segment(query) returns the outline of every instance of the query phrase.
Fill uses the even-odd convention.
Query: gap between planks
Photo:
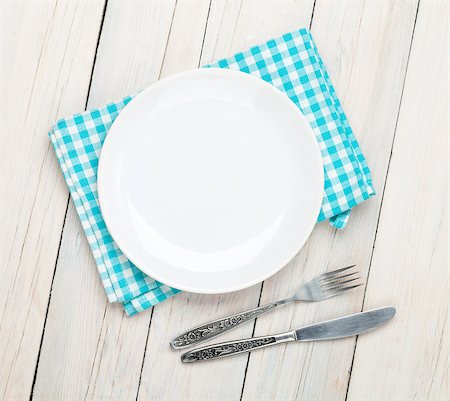
[[[33,398],[33,394],[38,372],[42,346],[45,334],[46,325],[51,301],[52,290],[59,258],[61,248],[62,240],[68,212],[70,200],[70,195],[69,193],[67,200],[63,222],[59,241],[57,254],[55,260],[52,279],[50,287],[49,296],[44,321],[37,358],[35,366],[31,390],[29,400],[31,401]],[[108,0],[105,0],[102,12],[102,16],[99,28],[95,52],[94,54],[88,88],[86,96],[85,111],[87,108],[92,82],[99,45],[105,17],[106,13]]]
[[[380,221],[387,181],[389,173],[389,169],[392,157],[395,140],[399,118],[405,86],[407,73],[410,59],[417,19],[420,4],[420,0],[418,0],[412,32],[408,53],[404,74],[399,104],[397,112],[392,141],[390,149],[390,153],[381,196],[380,206],[378,212],[376,227],[368,269],[366,283],[364,287],[364,291],[361,308],[361,313],[364,309],[367,290],[374,253]],[[356,336],[354,344],[353,353],[350,367],[345,396],[345,401],[347,401],[356,352],[359,336]]]

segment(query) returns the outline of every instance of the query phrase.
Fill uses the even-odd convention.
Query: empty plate
[[[248,74],[224,69],[199,69],[178,74],[155,83],[135,97],[114,121],[103,146],[98,169],[98,194],[102,214],[108,229],[118,246],[137,267],[150,276],[175,288],[200,293],[218,293],[238,290],[260,282],[278,271],[294,257],[311,233],[319,214],[324,188],[322,158],[312,130],[302,113],[283,93],[264,81]]]

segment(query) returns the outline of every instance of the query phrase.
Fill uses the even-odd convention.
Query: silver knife
[[[278,334],[222,343],[196,349],[182,354],[181,358],[182,362],[189,363],[210,360],[252,351],[258,349],[269,346],[286,342],[295,341],[329,340],[358,335],[370,331],[387,322],[393,318],[396,312],[395,307],[384,307],[331,320],[305,327],[296,330]]]

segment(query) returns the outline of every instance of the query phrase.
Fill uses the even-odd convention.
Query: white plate
[[[109,231],[119,247],[136,266],[151,277],[178,289],[201,293],[217,293],[235,291],[255,284],[274,274],[290,261],[301,248],[312,231],[319,213],[323,194],[323,167],[319,149],[311,128],[298,108],[283,94],[268,83],[244,73],[221,69],[200,69],[175,75],[155,83],[135,97],[114,122],[103,146],[98,169],[98,192],[101,211]]]

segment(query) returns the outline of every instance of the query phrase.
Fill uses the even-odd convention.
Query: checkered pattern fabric
[[[238,70],[257,76],[270,83],[283,92],[300,108],[313,128],[322,153],[325,176],[324,196],[319,221],[328,219],[334,227],[343,228],[348,221],[351,208],[375,194],[369,169],[344,113],[309,31],[301,29],[207,66]],[[97,166],[103,142],[114,119],[133,97],[127,97],[118,102],[58,121],[49,134],[98,268],[101,279],[110,302],[122,302],[127,314],[132,315],[160,302],[179,292],[147,276],[134,266],[115,244],[105,225],[100,212],[97,194]]]

